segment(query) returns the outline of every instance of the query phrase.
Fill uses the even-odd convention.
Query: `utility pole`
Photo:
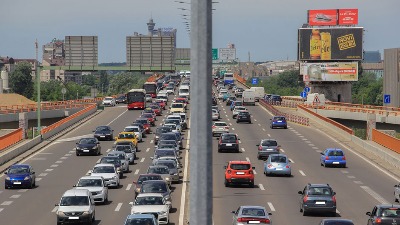
[[[35,70],[37,85],[37,130],[40,136],[41,132],[41,94],[40,96],[41,92],[40,87],[41,87],[40,82],[39,65],[38,58],[38,43],[36,38],[35,45],[36,53]]]

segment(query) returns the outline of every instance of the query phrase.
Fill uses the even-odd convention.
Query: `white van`
[[[190,91],[189,86],[185,85],[181,85],[183,86],[180,86],[178,95],[181,96],[187,96],[189,100],[190,98]]]
[[[255,105],[255,92],[252,90],[246,89],[248,90],[244,90],[242,94],[242,101],[243,105]]]
[[[265,91],[264,87],[252,87],[249,89],[255,92],[255,101],[259,101],[259,99],[263,99],[264,95],[265,95]]]

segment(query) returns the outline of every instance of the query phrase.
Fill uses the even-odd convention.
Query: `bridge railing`
[[[22,128],[20,128],[16,130],[5,135],[1,136],[0,137],[0,151],[1,151],[10,146],[22,140],[23,134]]]
[[[262,106],[272,113],[273,115],[278,116],[285,116],[286,120],[299,124],[307,126],[309,126],[309,118],[291,114],[289,113],[284,113],[280,111],[266,101],[261,99],[259,102],[261,106]]]
[[[379,131],[375,129],[373,129],[372,132],[372,140],[377,143],[397,153],[400,153],[400,139],[398,139],[389,135]]]

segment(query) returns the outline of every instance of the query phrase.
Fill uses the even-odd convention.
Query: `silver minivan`
[[[55,205],[58,206],[56,213],[57,217],[57,225],[60,225],[66,223],[79,223],[92,224],[95,220],[95,205],[94,200],[90,191],[86,189],[70,189],[65,192],[62,196],[59,203]]]

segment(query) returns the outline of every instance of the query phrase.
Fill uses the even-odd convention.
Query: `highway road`
[[[33,166],[37,177],[37,187],[33,189],[4,189],[4,182],[5,176],[1,174],[0,205],[0,224],[4,224],[4,220],[9,225],[19,225],[24,224],[45,225],[56,224],[55,204],[57,204],[65,191],[72,188],[72,186],[94,166],[101,156],[76,156],[74,150],[75,144],[80,137],[92,136],[92,132],[97,126],[104,125],[110,125],[114,130],[115,137],[126,126],[130,125],[139,115],[142,111],[127,111],[126,105],[122,105],[106,109],[101,113],[89,121],[79,126],[67,134],[55,140],[48,146],[23,161]],[[109,203],[105,205],[96,205],[96,225],[102,224],[106,225],[115,224],[123,224],[126,218],[130,213],[130,207],[129,202],[134,201],[134,187],[132,183],[141,173],[145,173],[151,162],[150,158],[153,154],[154,147],[153,140],[153,134],[147,136],[142,143],[138,145],[140,151],[134,165],[130,165],[131,173],[124,174],[125,176],[121,181],[122,186],[117,189],[109,189]],[[182,183],[172,185],[172,201],[173,207],[170,217],[170,224],[178,224],[178,220],[182,187]],[[112,146],[113,141],[101,141],[102,155],[106,155]],[[163,115],[158,117],[156,125],[162,123],[163,118],[168,114],[166,109]],[[184,148],[182,152],[183,164],[186,152]],[[155,131],[155,126],[151,128]],[[185,131],[186,135],[190,131]],[[186,139],[184,143],[186,146]]]
[[[230,124],[231,132],[239,134],[241,153],[218,153],[216,137],[213,141],[213,190],[214,224],[218,225],[227,224],[232,224],[232,216],[231,211],[235,210],[241,205],[263,205],[272,213],[272,224],[292,224],[305,225],[318,224],[324,218],[329,217],[320,213],[303,217],[299,210],[299,204],[300,196],[297,192],[303,189],[307,183],[329,183],[337,195],[337,210],[336,217],[351,219],[357,224],[367,224],[366,212],[371,211],[374,205],[382,203],[394,203],[393,186],[398,183],[398,179],[392,177],[372,164],[356,153],[344,148],[327,134],[306,126],[289,123],[289,129],[269,129],[269,123],[272,115],[260,106],[246,106],[252,115],[252,124],[243,123],[237,124],[236,120],[232,119],[232,113],[222,100],[219,104],[222,120]],[[292,162],[292,177],[266,177],[263,173],[263,161],[257,159],[257,144],[264,138],[275,138],[282,147],[282,153],[286,154]],[[229,160],[249,160],[256,169],[255,188],[250,188],[246,186],[224,187],[224,167]],[[324,168],[319,164],[320,152],[329,147],[341,148],[346,152],[347,168]]]

